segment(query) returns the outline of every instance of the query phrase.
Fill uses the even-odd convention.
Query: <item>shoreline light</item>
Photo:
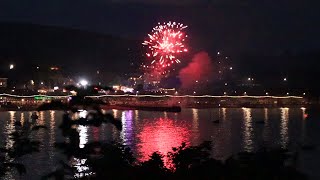
[[[88,85],[88,81],[83,79],[81,80],[80,80],[79,84],[82,86],[87,86]]]
[[[246,95],[242,96],[233,96],[229,95],[225,96],[204,95],[161,95],[138,95],[138,97],[150,97],[161,98],[166,97],[181,98],[185,97],[204,98],[265,98],[286,99],[291,98],[298,99],[302,99],[305,97],[301,96],[250,96]],[[7,96],[21,98],[32,98],[38,96],[56,98],[66,98],[71,96],[72,95],[60,96],[55,96],[39,95],[35,95],[23,96],[17,95],[7,94],[3,93],[5,94],[0,94],[0,97]],[[86,96],[84,97],[93,98],[112,97],[136,97],[136,95],[133,95],[126,94],[122,95],[108,95],[90,96]]]

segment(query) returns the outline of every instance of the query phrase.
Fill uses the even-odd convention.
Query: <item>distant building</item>
[[[138,86],[139,84],[143,85],[144,84],[142,76],[134,76],[130,77],[127,81],[127,85],[130,87],[134,88]]]
[[[7,78],[0,78],[0,88],[6,88],[7,86]]]
[[[72,80],[65,75],[60,67],[52,66],[50,67],[36,67],[38,68],[34,70],[33,78],[32,82],[33,82],[30,86],[34,87],[35,89],[42,90],[46,89],[47,90],[53,90],[62,89],[64,86],[71,85],[75,84]]]

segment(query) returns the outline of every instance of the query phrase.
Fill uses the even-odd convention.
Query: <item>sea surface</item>
[[[223,160],[240,151],[254,151],[263,146],[288,148],[299,152],[299,156],[298,165],[300,170],[308,174],[314,179],[320,179],[320,173],[318,170],[320,166],[320,148],[316,148],[308,151],[301,149],[301,144],[310,143],[314,145],[320,145],[320,118],[307,116],[305,108],[225,108],[203,109],[193,109],[182,109],[182,113],[156,112],[133,110],[119,111],[121,110],[113,110],[107,111],[123,122],[123,131],[118,131],[112,124],[104,124],[99,127],[94,127],[78,126],[77,129],[80,135],[80,148],[89,142],[96,141],[103,141],[107,142],[116,141],[130,147],[139,161],[147,160],[152,153],[156,151],[166,154],[179,145],[184,142],[191,145],[197,145],[206,140],[213,141],[212,156],[219,159]],[[55,170],[59,165],[60,160],[67,162],[67,158],[54,147],[54,142],[62,142],[64,139],[58,127],[62,120],[63,111],[45,111],[39,113],[39,118],[36,123],[47,126],[48,130],[40,130],[31,134],[31,138],[41,142],[40,151],[15,160],[24,164],[27,169],[27,174],[20,176],[15,172],[11,172],[6,175],[4,179],[39,179],[44,175]],[[8,111],[10,112],[0,112],[0,147],[11,147],[13,143],[9,136],[16,128],[13,122],[20,120],[22,124],[29,120],[32,112]],[[83,160],[75,159],[68,163],[79,165],[80,169]],[[85,117],[85,111],[78,114]],[[217,120],[221,123],[212,123]],[[165,163],[169,160],[164,158]]]

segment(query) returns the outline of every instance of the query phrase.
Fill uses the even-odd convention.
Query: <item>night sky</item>
[[[189,25],[188,32],[190,36],[189,42],[194,50],[204,50],[210,52],[214,52],[218,50],[234,56],[245,53],[278,54],[284,51],[298,52],[303,52],[314,51],[320,49],[320,22],[319,1],[313,0],[304,1],[298,0],[265,0],[261,1],[253,0],[243,0],[239,1],[227,0],[181,0],[177,1],[167,0],[50,0],[1,0],[0,5],[0,22],[18,22],[67,27],[117,36],[143,39],[146,35],[158,21],[163,21],[174,20]]]

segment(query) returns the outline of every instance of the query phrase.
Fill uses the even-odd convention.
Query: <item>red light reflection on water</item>
[[[92,129],[93,135],[93,139],[96,143],[97,142],[100,140],[99,135],[100,135],[100,131],[99,127],[93,127]]]
[[[181,145],[181,143],[185,142],[189,144],[191,136],[191,133],[189,129],[187,124],[168,119],[161,118],[154,123],[156,124],[150,123],[145,125],[142,129],[138,135],[138,137],[140,140],[139,147],[138,145],[137,150],[140,156],[138,159],[140,161],[147,161],[152,153],[157,151],[164,155],[163,159],[166,167],[172,167],[170,161],[168,160],[167,153],[171,151],[173,147],[177,147]]]

